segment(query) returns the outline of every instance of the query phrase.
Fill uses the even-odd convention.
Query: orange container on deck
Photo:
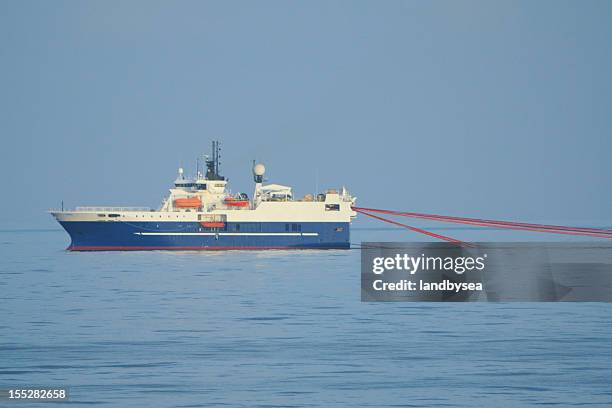
[[[200,198],[196,197],[191,197],[189,198],[179,198],[174,200],[174,206],[178,208],[200,208],[202,204]]]
[[[223,222],[200,222],[200,225],[204,227],[211,228],[221,228],[225,226],[225,223]]]

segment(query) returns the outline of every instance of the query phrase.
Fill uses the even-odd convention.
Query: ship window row
[[[207,184],[203,183],[175,183],[175,187],[182,188],[195,188],[199,190],[206,190],[207,188]]]
[[[154,215],[134,215],[135,218],[147,218],[151,219],[157,217]],[[163,216],[158,214],[157,218],[164,218],[168,219],[172,218],[172,215]],[[112,217],[118,217],[122,215],[117,214],[110,214],[107,216]],[[184,215],[175,215],[175,218],[186,218],[186,216]],[[102,214],[98,214],[99,217],[103,217],[107,215]]]
[[[262,224],[260,223],[246,223],[244,224],[236,223],[232,225],[231,226],[231,230],[237,232],[262,232]]]
[[[301,232],[302,230],[302,225],[300,224],[285,224],[285,231],[287,232],[291,231],[292,232]]]

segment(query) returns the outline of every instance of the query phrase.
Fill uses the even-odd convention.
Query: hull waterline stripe
[[[159,246],[71,246],[66,249],[69,251],[74,251],[78,252],[85,251],[149,251],[153,250],[170,251],[208,251],[231,250],[252,250],[256,251],[263,250],[328,250],[339,249],[346,250],[351,248],[349,246],[341,245],[331,245],[320,247],[296,246],[221,246],[217,247],[213,246],[202,247],[186,246],[177,247]]]
[[[246,233],[210,232],[135,232],[134,235],[153,236],[217,236],[215,235],[224,236],[318,236],[318,233],[256,233],[258,232],[250,233]]]

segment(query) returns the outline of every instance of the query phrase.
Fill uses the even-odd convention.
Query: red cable
[[[411,226],[404,224],[368,213],[354,207],[353,208],[354,211],[358,212],[370,217],[392,224],[406,228],[416,232],[436,238],[446,241],[466,246],[472,246],[465,242],[458,240],[454,238],[430,232],[423,229]]]
[[[379,212],[391,214],[429,219],[430,218],[446,219],[456,221],[464,221],[488,223],[503,225],[521,226],[546,229],[565,230],[587,232],[606,234],[612,234],[612,230],[597,229],[593,228],[573,227],[539,224],[533,224],[513,222],[506,221],[492,220],[472,218],[458,217],[419,213],[395,211],[393,210],[387,210],[356,207],[362,210],[375,212]]]
[[[608,230],[591,228],[584,228],[537,224],[533,224],[503,221],[470,218],[446,216],[430,214],[426,214],[367,208],[353,207],[354,210],[377,212],[392,215],[432,220],[436,221],[457,223],[487,227],[494,227],[510,229],[543,232],[571,235],[579,235],[603,238],[612,238],[612,231]]]
[[[606,233],[602,233],[582,232],[581,230],[559,229],[553,229],[549,227],[545,227],[541,228],[528,226],[520,226],[520,224],[500,224],[492,222],[485,223],[481,222],[468,221],[460,219],[455,219],[451,217],[439,217],[419,215],[408,215],[400,213],[381,211],[380,212],[387,214],[417,218],[443,222],[447,222],[456,223],[486,227],[502,228],[507,229],[531,231],[548,233],[552,233],[568,235],[589,236],[603,238],[612,238],[612,237]]]

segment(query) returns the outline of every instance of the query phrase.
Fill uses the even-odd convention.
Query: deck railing
[[[76,207],[75,211],[150,211],[153,210],[149,207],[120,207],[100,206],[82,206],[80,207]]]

